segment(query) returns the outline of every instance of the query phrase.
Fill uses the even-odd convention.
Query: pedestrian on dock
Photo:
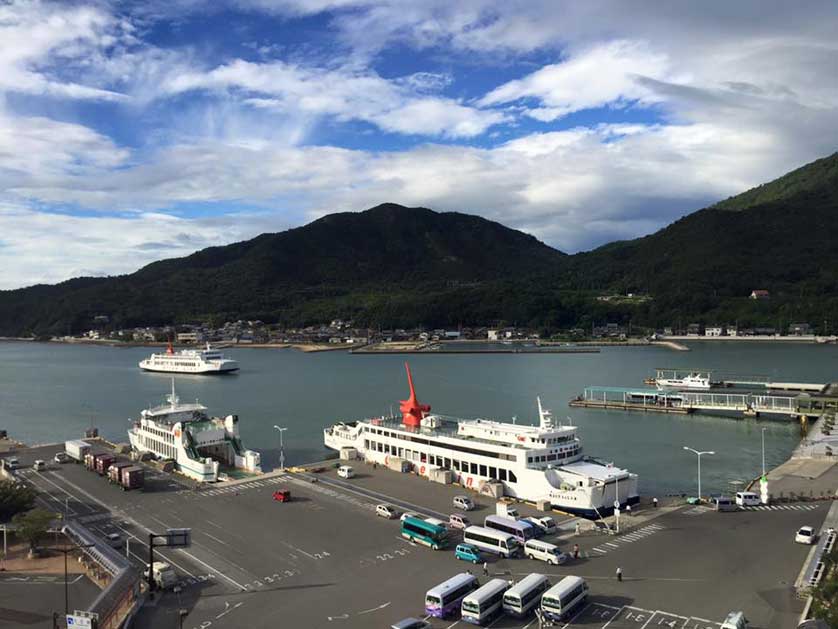
[[[485,560],[484,562],[483,567],[483,572],[484,576],[488,576],[489,575],[488,564]]]
[[[578,536],[580,535],[581,527],[581,526],[580,522],[577,521],[575,525],[575,535]]]
[[[653,501],[653,507],[656,508],[658,507],[658,499],[655,497],[654,496],[652,503]]]
[[[574,544],[573,549],[573,557],[575,560],[579,558],[579,548],[578,544]]]
[[[621,567],[618,566],[616,570],[616,577],[618,581],[618,582],[622,582],[623,578],[622,575],[622,571]]]
[[[628,504],[626,506],[626,515],[629,516],[631,515],[631,506],[632,505]]]

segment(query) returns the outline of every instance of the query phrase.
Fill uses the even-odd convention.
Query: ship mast
[[[539,396],[537,400],[540,422],[540,429],[547,431],[551,431],[555,428],[551,411],[547,409],[543,408],[541,401]]]

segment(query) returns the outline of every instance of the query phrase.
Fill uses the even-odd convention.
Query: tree
[[[17,514],[28,510],[33,507],[37,491],[25,485],[11,481],[0,481],[0,521],[7,521]]]
[[[819,584],[812,592],[812,600],[811,615],[815,618],[824,620],[831,629],[838,629],[838,550],[834,550],[824,558],[824,576]]]
[[[50,523],[55,519],[56,515],[48,511],[41,509],[34,509],[25,513],[20,513],[14,516],[13,521],[16,526],[17,534],[28,542],[30,546],[30,552],[34,552],[37,548],[38,543],[48,531]]]

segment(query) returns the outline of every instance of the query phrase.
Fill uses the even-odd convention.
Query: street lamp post
[[[69,553],[76,551],[78,549],[83,549],[93,547],[95,544],[76,544],[75,546],[68,548],[67,547],[61,548],[56,547],[49,549],[64,553],[64,579],[65,601],[65,618],[69,614],[68,573],[67,557]]]
[[[683,449],[692,452],[697,455],[698,463],[698,495],[697,497],[700,504],[701,501],[701,456],[706,454],[707,455],[713,455],[716,453],[713,451],[699,451],[683,445]]]
[[[762,476],[764,477],[766,473],[765,458],[765,433],[766,427],[762,427],[761,433],[762,439]]]
[[[287,427],[280,427],[274,424],[274,428],[279,432],[280,442],[280,470],[283,471],[285,470],[284,459],[285,461],[284,453],[283,432],[287,430]]]

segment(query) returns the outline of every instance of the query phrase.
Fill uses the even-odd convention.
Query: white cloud
[[[120,23],[107,13],[93,6],[71,6],[31,0],[18,0],[0,6],[0,92],[4,91],[57,96],[76,99],[121,100],[125,97],[117,92],[94,85],[85,85],[64,76],[77,63],[84,63],[86,57],[114,44],[120,34]]]
[[[668,64],[664,55],[654,52],[645,43],[622,40],[596,46],[573,55],[559,63],[545,66],[521,79],[510,81],[494,89],[479,101],[481,105],[488,106],[514,102],[523,99],[535,99],[543,105],[527,112],[541,121],[550,121],[576,111],[617,103],[637,102],[646,105],[661,101],[661,97],[637,79],[641,77],[660,79],[665,77]]]
[[[387,80],[370,71],[359,72],[348,69],[335,70],[307,67],[285,62],[255,63],[239,59],[206,72],[194,71],[171,75],[160,87],[160,94],[171,95],[198,90],[217,90],[240,95],[245,103],[286,115],[303,114],[315,116],[333,116],[339,121],[359,120],[371,123],[386,131],[407,134],[436,135],[450,137],[472,137],[505,120],[507,116],[495,111],[485,111],[464,105],[456,100],[421,93],[433,88],[439,89],[447,79],[440,75],[414,74],[395,81]]]

